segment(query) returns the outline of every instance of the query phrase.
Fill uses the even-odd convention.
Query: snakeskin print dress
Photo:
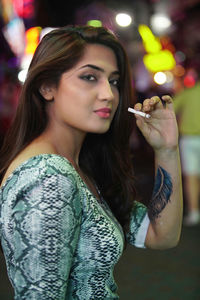
[[[119,299],[117,292],[117,287],[113,278],[113,270],[123,251],[124,243],[124,237],[122,229],[109,208],[105,201],[100,201],[96,199],[69,161],[65,158],[54,154],[40,154],[29,159],[19,166],[9,177],[0,190],[0,238],[6,262],[8,275],[14,290],[16,300],[66,300],[79,299],[84,300],[103,299]],[[138,247],[144,247],[144,242],[149,223],[145,206],[136,202],[132,215],[129,232],[127,236],[128,242]]]

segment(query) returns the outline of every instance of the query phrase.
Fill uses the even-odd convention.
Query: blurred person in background
[[[113,278],[113,270],[122,253],[127,242],[139,248],[166,249],[176,246],[180,237],[182,222],[182,197],[181,174],[178,145],[178,129],[171,96],[163,96],[164,105],[159,97],[155,96],[135,105],[135,109],[151,114],[150,119],[137,115],[137,125],[155,153],[155,182],[153,194],[147,207],[136,200],[133,171],[129,143],[133,122],[133,115],[128,112],[128,106],[134,106],[129,62],[122,46],[113,34],[102,27],[78,27],[70,26],[54,30],[44,36],[35,52],[22,91],[15,119],[6,137],[0,156],[0,177],[1,181],[0,198],[0,235],[9,277],[14,289],[16,300],[46,299],[50,300],[79,299],[118,299],[117,287]]]
[[[180,149],[182,165],[182,169],[184,181],[184,192],[186,200],[186,210],[184,220],[184,224],[187,226],[192,226],[196,225],[200,223],[200,204],[199,200],[200,194],[200,80],[193,86],[195,87],[185,88],[177,93],[174,97],[174,108],[177,115],[179,129],[180,135]]]
[[[9,46],[4,36],[3,31],[3,23],[1,15],[0,18],[0,147],[4,137],[11,123],[15,113],[21,87],[17,77],[18,71],[18,63],[17,59],[12,51]]]

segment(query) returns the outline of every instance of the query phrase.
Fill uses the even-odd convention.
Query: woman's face
[[[62,74],[58,88],[50,88],[54,101],[50,102],[50,106],[49,115],[51,124],[64,127],[72,128],[85,133],[89,132],[96,133],[103,133],[108,130],[118,106],[119,100],[119,92],[118,88],[119,80],[119,72],[115,55],[111,49],[105,46],[97,44],[88,44],[84,54],[80,61],[70,70]]]

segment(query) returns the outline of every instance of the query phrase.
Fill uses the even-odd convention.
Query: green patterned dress
[[[15,292],[15,300],[66,300],[79,299],[84,300],[103,299],[118,299],[117,287],[113,278],[113,270],[123,251],[124,239],[122,228],[113,215],[105,201],[100,201],[96,199],[69,161],[65,158],[54,154],[40,154],[29,159],[19,166],[9,177],[0,190],[0,238],[6,261],[8,275]],[[128,242],[138,247],[144,247],[144,242],[149,223],[145,205],[136,202],[133,210],[128,237]]]

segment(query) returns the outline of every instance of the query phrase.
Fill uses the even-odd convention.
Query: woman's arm
[[[148,214],[150,219],[150,223],[147,234],[145,243],[146,247],[157,249],[164,249],[176,246],[180,237],[182,221],[182,192],[181,173],[179,152],[178,145],[178,130],[171,97],[167,96],[163,96],[161,101],[159,97],[155,96],[150,99],[146,99],[143,104],[136,104],[135,108],[151,114],[151,119],[146,119],[136,115],[137,124],[149,144],[153,147],[155,155],[155,183],[152,198],[148,206]]]
[[[66,293],[71,266],[74,256],[74,252],[76,248],[80,230],[81,214],[82,209],[76,184],[71,176],[69,178],[59,174],[50,174],[38,180],[34,186],[29,188],[21,195],[21,199],[15,206],[13,215],[14,223],[15,263],[15,275],[12,281],[16,299],[45,299],[53,300],[57,299],[62,300],[66,299]]]

